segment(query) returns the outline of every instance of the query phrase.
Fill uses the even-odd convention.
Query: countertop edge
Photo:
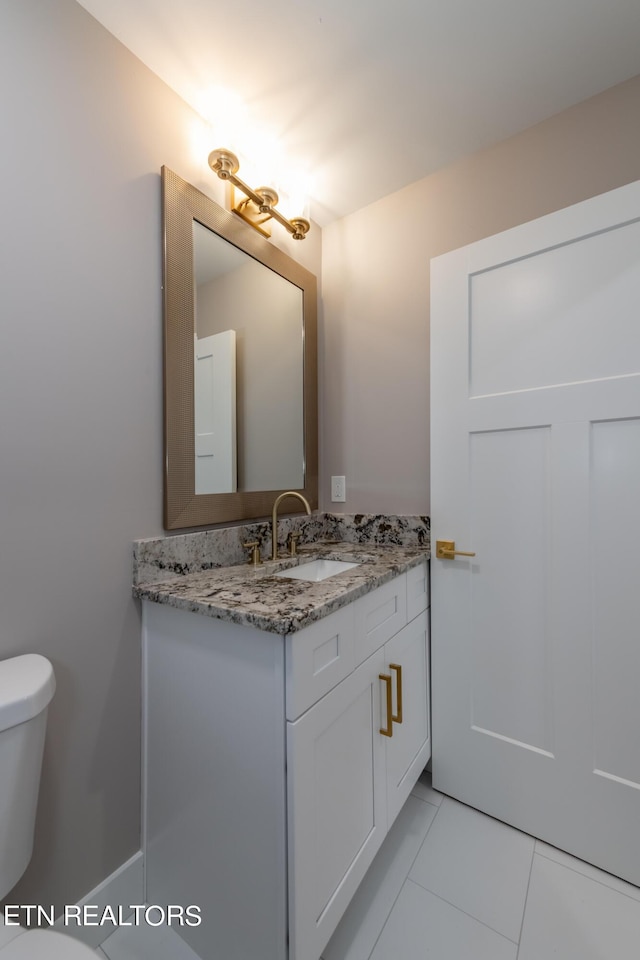
[[[299,561],[305,562],[321,555],[335,554],[337,560],[345,557],[362,558],[362,568],[345,572],[318,583],[277,578],[268,569],[255,571],[247,565],[233,566],[195,574],[176,580],[133,586],[133,593],[136,598],[170,606],[230,623],[284,636],[300,631],[429,559],[430,552],[427,546],[376,546],[334,542],[309,545],[300,552]],[[256,592],[264,595],[264,585],[271,589],[273,595],[274,613],[259,608],[270,598],[255,598]],[[295,566],[296,561],[280,561],[278,568]],[[243,599],[243,589],[247,597]]]

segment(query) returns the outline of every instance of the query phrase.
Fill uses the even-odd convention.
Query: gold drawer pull
[[[396,688],[397,712],[394,716],[392,713],[392,721],[401,724],[403,720],[402,680],[402,668],[400,664],[389,663],[389,669],[396,672]]]
[[[392,725],[393,721],[392,690],[392,680],[391,675],[379,674],[379,679],[385,682],[386,688],[386,727],[379,730],[380,734],[388,737],[392,737],[393,733]]]
[[[455,549],[455,541],[441,540],[436,540],[436,558],[441,559],[452,559],[456,556],[476,557],[475,552],[460,551]]]

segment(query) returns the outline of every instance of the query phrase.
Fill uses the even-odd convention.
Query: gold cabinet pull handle
[[[380,734],[388,737],[392,737],[393,733],[392,725],[393,721],[392,690],[392,677],[388,674],[379,674],[379,679],[385,682],[386,688],[386,728],[380,728]]]
[[[443,540],[436,540],[436,558],[441,559],[452,559],[456,556],[475,557],[477,553],[473,552],[455,550],[455,541]]]
[[[392,721],[401,724],[403,720],[402,680],[402,665],[391,663],[389,665],[389,669],[395,671],[396,675],[396,692],[397,710],[396,714],[392,714]]]

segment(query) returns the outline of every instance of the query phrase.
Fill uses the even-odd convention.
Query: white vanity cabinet
[[[428,630],[426,566],[421,565],[356,601],[352,606],[354,617],[354,670],[296,719],[288,712],[287,735],[289,843],[289,920],[290,954],[296,960],[317,960],[356,890],[372,860],[430,756],[430,734],[428,668]],[[310,640],[303,632],[287,644],[287,656],[293,660]],[[407,594],[415,598],[411,608],[414,618],[407,624]],[[330,621],[325,627],[324,644],[330,641]],[[417,596],[419,583],[422,587],[422,608]],[[391,704],[387,705],[386,688],[390,686]]]
[[[296,633],[283,637],[144,600],[143,604],[145,681],[145,852],[148,902],[201,906],[202,926],[177,931],[204,960],[317,960],[430,755],[428,660],[428,588],[425,562]],[[379,732],[388,725],[386,690],[391,685],[392,737]]]

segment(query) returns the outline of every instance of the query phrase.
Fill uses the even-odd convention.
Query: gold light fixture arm
[[[208,161],[210,168],[221,179],[229,182],[244,193],[247,198],[233,208],[238,215],[265,235],[270,235],[263,225],[270,219],[274,219],[289,231],[296,240],[303,240],[310,228],[310,222],[302,217],[286,218],[277,210],[278,194],[271,187],[259,187],[256,191],[238,177],[239,163],[237,156],[232,152],[224,148],[218,148],[209,154]],[[249,207],[250,202],[258,209],[254,212]],[[258,218],[257,214],[263,214],[262,219]]]

